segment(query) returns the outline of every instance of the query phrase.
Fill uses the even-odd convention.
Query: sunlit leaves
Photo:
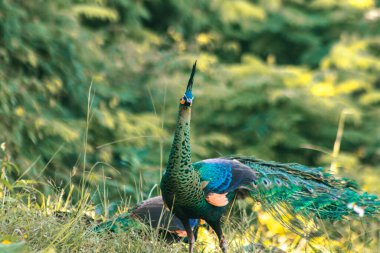
[[[88,18],[94,18],[108,20],[112,22],[116,22],[119,18],[118,13],[114,10],[113,9],[102,6],[90,5],[77,5],[73,7],[74,12],[78,15],[82,15]]]
[[[350,5],[355,8],[360,9],[367,9],[371,8],[375,6],[375,0],[348,0],[347,3],[349,5]]]
[[[261,21],[266,18],[266,14],[264,10],[258,6],[244,0],[239,0],[237,1],[220,1],[221,7],[221,17],[225,22],[230,23],[242,24],[242,20],[244,24],[246,18],[246,21]]]

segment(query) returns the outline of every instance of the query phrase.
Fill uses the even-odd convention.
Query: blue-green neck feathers
[[[196,70],[196,61],[193,66],[191,74],[187,85],[185,94],[180,100],[179,112],[178,115],[176,128],[167,167],[166,172],[169,175],[180,173],[187,173],[188,170],[191,169],[191,159],[190,136],[190,131],[191,109],[192,104],[194,97],[192,93],[192,88],[195,74]]]
[[[175,131],[174,138],[169,157],[166,173],[170,175],[178,173],[185,172],[191,167],[191,159],[190,136],[190,129],[191,109],[189,106],[183,105],[181,103],[180,107],[177,122],[177,126]]]

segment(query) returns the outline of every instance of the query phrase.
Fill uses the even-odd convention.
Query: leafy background
[[[322,0],[199,0],[195,1],[175,0],[52,0],[42,1],[0,0],[0,141],[6,143],[9,157],[18,169],[9,172],[9,180],[30,179],[47,195],[66,189],[63,197],[67,196],[70,186],[75,185],[73,198],[79,198],[83,184],[83,174],[88,178],[88,186],[95,190],[91,200],[98,204],[105,188],[110,200],[118,200],[120,196],[147,197],[151,190],[158,195],[157,185],[167,159],[175,122],[178,101],[184,90],[192,63],[197,59],[199,68],[194,87],[195,97],[192,126],[192,142],[193,160],[233,154],[252,155],[262,159],[329,167],[341,175],[357,179],[366,191],[379,193],[380,129],[380,0],[348,0],[344,1]],[[343,137],[337,139],[338,127]]]

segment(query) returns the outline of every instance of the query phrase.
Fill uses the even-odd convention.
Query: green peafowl
[[[301,235],[305,235],[304,231],[306,222],[313,220],[317,221],[323,219],[334,221],[343,219],[350,215],[364,216],[364,212],[369,216],[379,214],[380,200],[374,195],[360,192],[353,181],[337,178],[320,168],[309,168],[299,164],[288,164],[258,160],[251,157],[227,157],[203,160],[195,163],[191,163],[190,128],[191,110],[194,98],[192,92],[193,81],[196,69],[195,61],[184,96],[180,100],[178,118],[167,166],[161,181],[162,196],[166,205],[181,221],[187,233],[189,242],[189,252],[192,253],[195,240],[190,221],[192,219],[203,219],[211,226],[218,236],[220,247],[223,253],[227,253],[227,242],[223,235],[221,227],[221,218],[226,211],[228,204],[233,202],[234,198],[248,195],[258,202],[279,221],[284,225]]]
[[[187,235],[181,221],[167,210],[164,207],[163,201],[161,196],[157,196],[146,200],[138,204],[129,211],[118,216],[117,217],[101,223],[94,227],[92,231],[99,232],[107,231],[114,232],[125,231],[132,228],[139,228],[143,224],[154,229],[158,229],[160,233],[167,242],[176,242],[186,238]],[[194,229],[196,235],[199,223],[199,219],[190,219],[190,226]]]

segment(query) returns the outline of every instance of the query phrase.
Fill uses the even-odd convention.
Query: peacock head
[[[189,107],[193,105],[192,104],[194,97],[192,93],[192,88],[194,76],[196,71],[196,67],[197,61],[195,61],[194,66],[193,64],[192,70],[188,83],[185,94],[184,95],[180,100],[180,104],[183,106]]]

